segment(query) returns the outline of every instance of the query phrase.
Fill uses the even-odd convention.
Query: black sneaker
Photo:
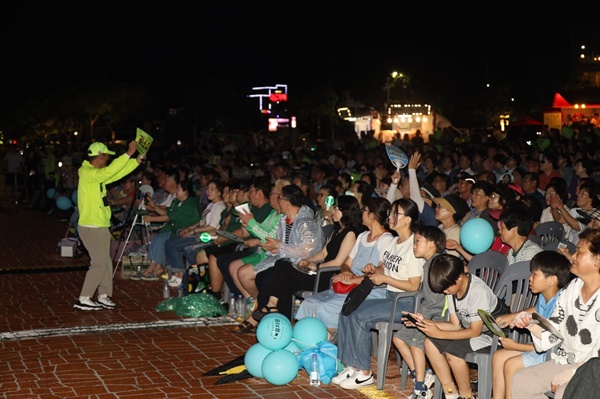
[[[88,311],[93,310],[99,310],[103,309],[103,306],[95,302],[89,298],[86,298],[82,300],[77,300],[73,306],[76,310],[77,309]]]

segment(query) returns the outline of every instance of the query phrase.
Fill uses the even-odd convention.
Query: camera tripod
[[[150,227],[150,223],[142,221],[142,217],[148,213],[145,208],[145,201],[143,197],[142,197],[140,205],[132,211],[136,214],[135,215],[131,224],[128,231],[127,236],[119,255],[117,261],[115,268],[113,272],[113,278],[116,273],[119,267],[122,263],[122,258],[124,253],[127,248],[132,234],[136,227],[137,226],[141,226],[141,235],[142,243],[143,247],[147,249],[150,243],[150,238],[151,234]],[[117,249],[117,253],[119,252]]]

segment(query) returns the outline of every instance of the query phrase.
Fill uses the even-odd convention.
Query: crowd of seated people
[[[511,264],[523,260],[530,260],[545,249],[535,238],[535,226],[553,220],[564,226],[565,234],[562,240],[571,242],[591,257],[596,256],[592,231],[600,226],[600,161],[597,141],[593,136],[569,141],[553,135],[548,146],[543,148],[514,141],[477,137],[458,143],[435,143],[433,138],[419,147],[403,146],[411,162],[407,167],[397,170],[388,160],[384,144],[366,146],[358,140],[339,141],[319,144],[314,151],[302,145],[292,149],[289,143],[272,139],[275,150],[264,154],[251,145],[219,154],[218,164],[208,162],[210,156],[205,152],[173,162],[166,151],[151,169],[157,183],[146,206],[150,214],[160,215],[178,199],[179,182],[190,180],[201,219],[200,225],[192,219],[167,242],[164,259],[155,259],[145,274],[152,281],[165,270],[170,272],[169,283],[178,286],[187,267],[206,263],[210,279],[208,291],[221,300],[226,284],[229,291],[246,297],[248,316],[237,332],[253,332],[263,315],[275,309],[291,318],[289,303],[292,289],[310,287],[311,278],[289,287],[277,284],[297,272],[292,266],[293,262],[308,262],[310,266],[320,262],[339,262],[343,272],[333,278],[357,281],[366,264],[355,270],[357,257],[368,251],[357,247],[370,232],[405,238],[419,230],[417,225],[434,226],[446,233],[445,252],[457,257],[465,264],[473,257],[458,240],[460,227],[474,218],[486,219],[494,230],[494,240],[490,248],[506,255]],[[345,327],[341,337],[338,329],[340,301],[334,309],[324,305],[338,294],[327,291],[328,284],[324,282],[322,294],[304,300],[296,317],[317,316],[325,321],[332,337],[336,334],[345,348],[344,360],[353,358],[345,329],[365,327]],[[344,202],[351,196],[356,202],[356,208],[365,211],[361,226],[349,228]],[[305,230],[312,233],[313,245],[299,251],[291,244],[296,239],[299,215]],[[348,246],[323,233],[326,224],[332,224],[334,235],[346,230],[355,235],[355,243],[346,255]],[[218,236],[207,245],[197,242],[200,232],[207,232],[214,238],[218,229],[225,229],[240,238],[234,243]],[[366,386],[374,382],[362,353],[359,361],[347,361],[354,370],[362,370]],[[577,269],[583,254],[558,251],[573,262],[574,275],[588,277]],[[382,201],[394,210],[394,225],[377,213]],[[245,181],[249,190],[247,199],[232,194],[240,181]],[[413,211],[416,225],[399,224],[405,211]],[[235,206],[246,201],[250,204],[250,214],[235,213]],[[181,243],[187,241],[171,257],[167,256],[170,241]],[[381,248],[369,271],[385,260],[386,249]],[[382,277],[371,277],[379,283],[392,282],[395,276],[384,273]],[[323,200],[330,196],[337,200],[333,208]],[[582,287],[594,286],[595,280],[590,277]],[[343,387],[356,387],[362,383],[339,383]],[[333,257],[333,244],[338,245],[339,256]],[[547,348],[542,333],[539,347]],[[521,317],[516,324],[526,325],[527,319]],[[187,247],[195,249],[188,255],[183,251]],[[396,203],[400,198],[411,203]]]

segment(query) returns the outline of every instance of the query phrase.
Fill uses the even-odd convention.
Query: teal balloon
[[[490,248],[494,240],[494,232],[490,222],[481,218],[475,218],[469,220],[462,225],[460,232],[460,244],[470,253],[475,255],[486,251]]]
[[[74,205],[77,205],[78,199],[78,197],[77,190],[74,190],[71,195],[71,199]]]
[[[296,344],[296,343],[292,340],[284,349],[298,356],[299,356],[302,351]]]
[[[46,193],[47,198],[49,199],[53,199],[55,197],[56,193],[56,189],[52,188],[49,188]]]
[[[302,350],[309,349],[307,348],[315,347],[317,343],[322,342],[327,340],[327,329],[324,323],[320,319],[312,317],[308,317],[298,320],[294,326],[293,333],[293,339],[297,346]]]
[[[68,210],[72,208],[73,204],[71,201],[71,199],[65,196],[61,196],[56,199],[56,205],[59,209],[64,211]]]
[[[268,354],[272,352],[271,350],[266,348],[259,343],[256,343],[249,348],[244,357],[244,364],[248,372],[253,376],[259,378],[263,378],[262,367],[263,361]]]
[[[289,351],[281,349],[273,351],[265,357],[262,363],[262,373],[265,379],[270,383],[274,385],[284,385],[289,383],[297,377],[299,370],[299,360],[294,354]]]
[[[292,341],[293,328],[289,319],[282,314],[278,313],[273,313],[267,317],[263,317],[256,330],[256,335],[258,342],[266,348],[273,350],[277,350],[285,348]]]

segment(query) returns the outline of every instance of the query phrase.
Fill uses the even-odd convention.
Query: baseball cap
[[[472,175],[467,172],[459,172],[457,175],[457,179],[460,180],[464,180],[472,184],[475,184],[475,179]]]
[[[425,194],[429,199],[433,199],[437,197],[441,197],[441,195],[438,190],[434,188],[431,184],[427,183],[424,183],[420,188]]]
[[[433,197],[433,201],[450,212],[456,214],[458,217],[458,219],[462,219],[469,211],[469,207],[467,203],[460,195],[456,194],[449,194],[444,197],[434,198]]]
[[[593,209],[587,210],[578,209],[577,212],[585,218],[589,220],[596,219],[596,220],[600,220],[600,209],[596,208],[591,208]]]
[[[88,148],[88,153],[87,151],[88,156],[96,156],[100,154],[101,153],[111,155],[115,155],[115,151],[110,151],[107,146],[103,143],[99,142],[93,142]]]

